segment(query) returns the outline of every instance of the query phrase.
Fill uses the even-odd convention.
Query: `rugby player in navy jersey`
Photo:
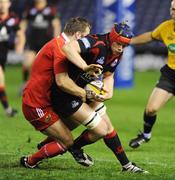
[[[136,173],[146,173],[148,172],[140,168],[133,163],[129,161],[124,151],[117,133],[114,128],[106,111],[106,108],[103,102],[104,101],[112,98],[113,92],[113,87],[114,79],[113,81],[114,72],[116,68],[120,61],[121,56],[125,47],[129,44],[132,37],[132,33],[128,25],[127,26],[125,23],[115,24],[110,33],[102,35],[89,35],[76,41],[73,41],[65,45],[63,49],[68,59],[73,59],[82,60],[83,57],[87,64],[98,64],[103,67],[103,71],[102,75],[103,77],[105,94],[103,95],[94,96],[94,102],[84,102],[78,97],[69,93],[71,87],[66,87],[64,82],[69,78],[73,79],[75,83],[79,86],[83,88],[89,82],[94,80],[94,77],[89,76],[88,73],[83,72],[72,64],[67,61],[60,61],[60,73],[57,74],[56,79],[56,84],[60,87],[58,88],[53,84],[52,92],[51,96],[54,109],[64,120],[64,123],[71,129],[75,128],[78,123],[79,124],[83,124],[87,129],[74,141],[74,145],[72,147],[72,154],[74,157],[74,152],[81,149],[85,145],[91,144],[102,138],[108,148],[112,150],[122,166],[122,170],[131,172]],[[52,138],[48,138],[39,144],[39,148],[46,143],[54,140]],[[86,162],[82,162],[83,165],[87,165]],[[72,124],[75,120],[77,124]]]
[[[11,40],[15,35],[15,42],[14,40],[15,48],[16,52],[20,54],[21,53],[23,52],[23,49],[25,41],[25,37],[23,32],[19,27],[19,18],[14,14],[9,11],[10,5],[11,5],[10,0],[0,0],[0,101],[5,111],[7,116],[12,117],[17,114],[17,110],[13,109],[9,104],[6,93],[5,86],[5,73],[4,75],[5,66],[7,59],[8,50],[11,48],[10,45],[12,43]]]
[[[29,74],[30,76],[30,70],[36,55],[43,45],[49,41],[54,37],[58,36],[60,34],[61,30],[61,23],[59,19],[56,7],[51,6],[47,4],[47,0],[34,0],[34,6],[28,9],[24,12],[23,19],[21,23],[21,26],[26,33],[27,40],[26,43],[25,60],[24,58],[22,70],[23,80],[22,90],[25,85],[25,84],[28,79]]]

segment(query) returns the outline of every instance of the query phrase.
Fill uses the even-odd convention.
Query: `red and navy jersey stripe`
[[[103,68],[103,72],[109,72],[113,73],[115,70],[120,61],[120,59],[121,55],[116,57],[112,55],[112,51],[109,42],[109,34],[107,34],[101,35],[97,34],[95,35],[89,35],[78,40],[79,45],[81,50],[81,54],[82,58],[86,61],[87,64],[100,64]],[[74,80],[75,80],[78,85],[82,87],[86,85],[89,82],[95,79],[92,79],[94,78],[88,76],[87,73],[83,72],[75,66],[73,64],[69,63],[69,76]]]

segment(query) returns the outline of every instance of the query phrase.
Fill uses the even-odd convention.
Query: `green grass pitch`
[[[175,108],[175,102],[171,101],[162,109],[158,115],[158,119],[153,132],[153,136],[150,142],[135,150],[128,147],[128,141],[136,135],[139,129],[142,129],[142,115],[148,97],[159,76],[159,72],[135,72],[135,83],[134,88],[125,90],[116,90],[113,99],[107,102],[106,104],[108,108],[107,110],[120,137],[129,159],[150,172],[148,175],[121,173],[121,167],[112,152],[105,147],[103,141],[98,142],[85,148],[85,151],[94,158],[95,164],[93,167],[87,168],[81,166],[74,161],[69,153],[47,160],[40,165],[40,169],[32,170],[23,168],[19,166],[19,160],[21,156],[29,154],[35,151],[37,143],[45,137],[33,129],[33,128],[24,118],[21,111],[21,99],[18,95],[19,87],[21,83],[21,68],[18,66],[8,66],[6,70],[7,91],[11,105],[19,110],[19,114],[14,118],[7,118],[4,113],[2,107],[0,107],[0,179],[9,180],[41,179],[58,180],[67,180],[71,179],[76,180],[92,180],[96,179],[101,180],[116,179],[120,180],[137,179],[139,180],[144,179],[175,179],[175,165],[174,161],[175,157]],[[75,138],[77,137],[84,127],[80,127],[73,132]]]

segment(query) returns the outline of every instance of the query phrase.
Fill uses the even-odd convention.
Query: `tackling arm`
[[[77,41],[72,41],[64,45],[62,49],[66,56],[69,61],[70,61],[78,67],[84,71],[95,71],[93,72],[98,71],[102,68],[102,66],[95,64],[87,65],[85,61],[81,58],[80,53],[81,52],[80,47]],[[96,74],[91,73],[94,75]]]
[[[70,41],[72,42],[65,44],[67,45],[64,45],[62,49],[69,61],[70,61],[81,69],[84,70],[87,65],[85,61],[81,58],[80,53],[81,52],[80,47],[77,41]]]
[[[144,44],[152,41],[153,39],[151,34],[153,33],[151,32],[148,32],[144,33],[135,37],[134,36],[131,40],[131,43],[129,43],[134,45],[135,43],[136,45],[139,44]]]
[[[59,88],[65,92],[70,94],[76,96],[80,97],[85,103],[86,99],[86,91],[80,87],[75,84],[73,80],[69,77],[67,72],[61,72],[63,73],[56,74],[55,79],[56,77],[56,83]]]

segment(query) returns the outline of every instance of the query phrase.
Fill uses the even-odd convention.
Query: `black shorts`
[[[39,52],[40,49],[44,46],[46,42],[38,42],[31,40],[27,42],[27,49],[31,50],[37,52],[35,53]]]
[[[74,113],[80,108],[83,103],[81,99],[76,96],[73,96],[63,92],[62,91],[52,90],[51,93],[51,98],[54,111],[61,117],[65,118],[70,116]]]
[[[0,52],[0,66],[4,69],[5,69],[5,65],[7,61],[7,52]]]
[[[175,95],[175,70],[171,69],[166,65],[165,66],[161,68],[161,75],[159,80],[157,84],[156,83],[156,87],[166,90],[166,91]]]
[[[27,48],[33,51],[38,52],[46,43],[52,39],[52,35],[50,38],[50,36],[48,37],[45,33],[44,36],[42,31],[40,34],[36,34],[34,32],[34,34],[32,33],[27,36]]]

